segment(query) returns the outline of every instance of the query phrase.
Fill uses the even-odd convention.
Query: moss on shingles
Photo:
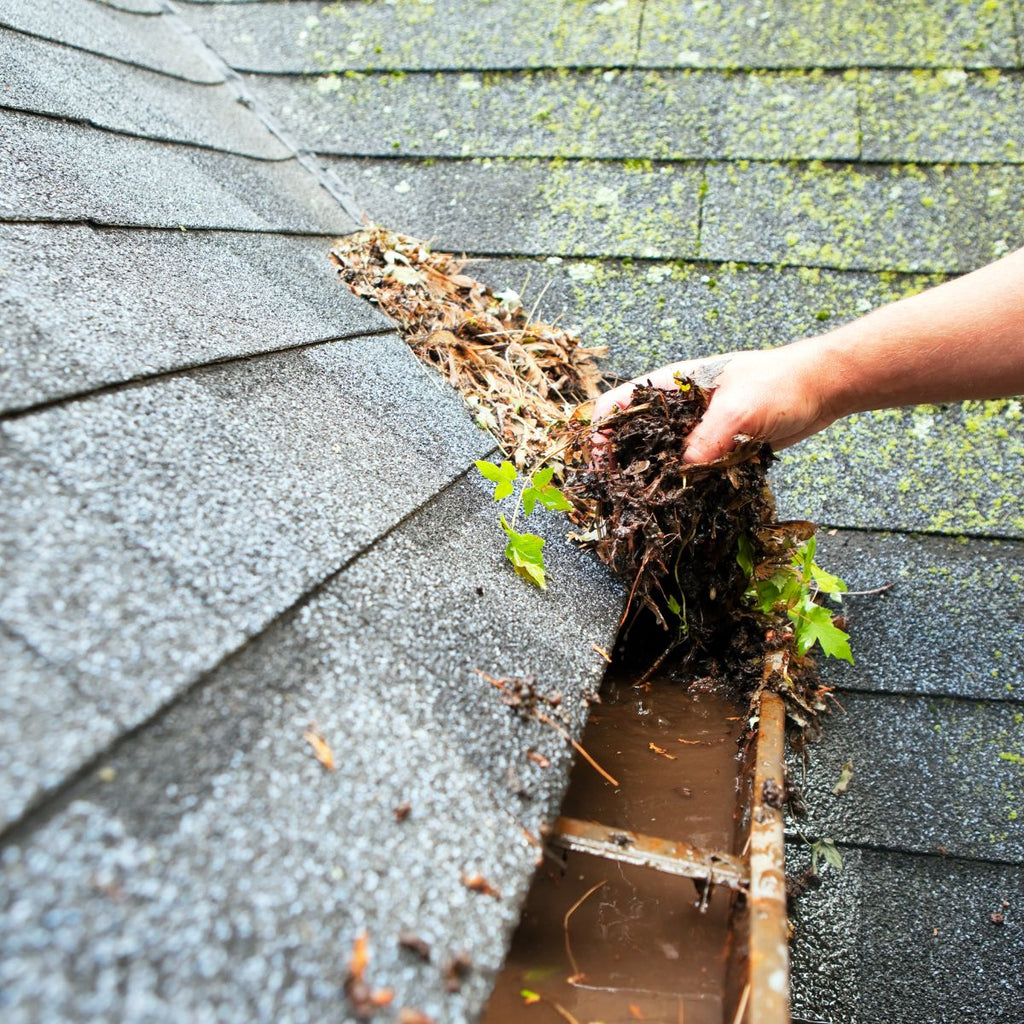
[[[891,409],[848,417],[783,454],[777,473],[777,487],[787,514],[850,527],[1024,537],[1024,516],[1017,488],[1007,482],[1019,479],[1024,465],[1024,418],[1020,399],[1006,399],[984,402],[966,402],[955,406]]]
[[[673,0],[650,0],[645,6],[639,62],[648,66],[735,67],[966,66],[1015,66],[1018,60],[1012,0],[903,0],[898,4],[880,4],[871,0],[794,0],[783,5],[769,5],[753,0],[683,4]]]
[[[1016,167],[967,165],[874,165],[826,164],[814,161],[806,164],[713,164],[707,169],[708,190],[703,213],[702,254],[714,258],[854,268],[933,272],[955,272],[972,269],[1007,253],[1024,234],[1024,178]]]
[[[701,167],[689,164],[632,164],[579,161],[486,159],[462,161],[394,160],[368,161],[334,158],[331,163],[341,177],[352,180],[368,216],[380,223],[401,224],[406,231],[431,240],[439,247],[472,252],[523,254],[547,253],[563,256],[695,256]]]
[[[914,293],[943,279],[937,276],[878,274],[797,268],[663,261],[535,261],[501,262],[499,283],[523,289],[528,306],[543,291],[542,306],[546,315],[577,326],[590,342],[609,344],[610,353],[606,363],[609,372],[630,378],[671,360],[714,354],[736,349],[766,347],[824,331],[880,305]],[[481,270],[485,277],[496,270],[490,267]]]
[[[712,156],[799,159],[846,159],[857,155],[856,87],[842,76],[795,72],[757,73],[625,72],[601,69],[588,71],[452,73],[332,73],[312,79],[276,79],[258,84],[278,110],[288,108],[290,121],[309,145],[323,151],[363,155],[534,156],[687,159]]]
[[[991,69],[975,73],[949,68],[935,71],[920,69],[909,72],[863,72],[861,98],[864,158],[906,161],[982,161],[1024,163],[1024,75]]]
[[[393,3],[354,4],[351,0],[338,0],[297,26],[294,44],[303,55],[303,66],[326,70],[536,67],[563,66],[614,66],[630,63],[635,55],[641,5],[637,0],[607,0],[595,3],[575,2],[554,4],[539,0],[459,0],[431,3],[418,0],[397,0]]]

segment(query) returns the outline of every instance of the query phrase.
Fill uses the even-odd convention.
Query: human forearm
[[[724,356],[671,364],[636,379],[671,389],[675,372],[715,387],[708,410],[691,435],[684,457],[691,462],[706,462],[730,450],[738,433],[757,436],[782,449],[820,430],[842,416],[871,409],[977,398],[995,398],[1024,393],[1024,248],[976,272],[879,309],[833,331],[768,350],[735,352]],[[598,418],[629,402],[634,381],[601,395],[594,408]]]
[[[864,410],[919,403],[1002,397],[1024,393],[1024,248],[973,273],[879,309],[820,338],[796,344],[814,345],[814,358],[823,372],[824,401],[833,418]]]

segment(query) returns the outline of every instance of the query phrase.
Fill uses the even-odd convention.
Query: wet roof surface
[[[326,258],[330,235],[354,230],[360,209],[392,228],[491,259],[474,273],[542,300],[541,311],[611,345],[610,368],[627,377],[670,359],[810,335],[1022,244],[1023,6],[1016,0],[927,3],[572,3],[177,3],[178,15],[149,0],[0,3],[0,294],[2,515],[0,786],[3,935],[0,1004],[5,1020],[344,1021],[342,983],[354,935],[371,933],[370,981],[442,1021],[472,1021],[484,1002],[534,867],[533,834],[557,812],[571,753],[549,728],[512,716],[478,674],[526,675],[563,695],[567,727],[579,731],[618,617],[622,591],[546,522],[553,586],[541,595],[509,577],[486,493],[465,471],[490,447],[450,391],[416,363],[382,317],[335,282]],[[827,1023],[1012,1018],[1021,1000],[1024,726],[1022,597],[1024,425],[1019,401],[899,410],[850,419],[785,454],[775,476],[782,512],[827,523],[821,556],[857,590],[893,589],[849,599],[857,665],[828,668],[841,705],[808,758],[809,838],[834,837],[847,866],[797,905],[793,1012]],[[263,105],[356,196],[345,210],[258,116]],[[302,736],[313,721],[332,745],[340,769],[323,771]],[[476,965],[458,994],[445,992],[443,966],[464,950]],[[416,931],[434,947],[429,965],[398,949],[399,930]],[[500,900],[467,890],[462,877],[480,872],[503,893]],[[831,792],[846,762],[855,766],[848,793]],[[794,830],[790,854],[799,869],[808,851]]]

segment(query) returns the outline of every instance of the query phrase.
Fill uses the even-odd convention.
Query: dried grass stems
[[[606,353],[605,347],[587,347],[567,329],[534,321],[514,293],[500,293],[466,275],[467,258],[433,251],[422,241],[374,227],[336,242],[330,255],[347,286],[395,320],[405,339],[420,358],[436,367],[465,398],[480,425],[493,434],[499,445],[520,472],[532,472],[543,463],[553,465],[559,481],[565,471],[559,449],[565,445],[560,432],[578,405],[599,395],[605,383],[595,359]]]

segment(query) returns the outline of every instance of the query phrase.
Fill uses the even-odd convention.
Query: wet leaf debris
[[[660,654],[650,669],[666,663],[751,695],[753,709],[763,687],[774,689],[786,698],[791,719],[805,728],[825,709],[828,688],[822,685],[808,651],[832,614],[818,603],[818,576],[837,592],[844,586],[813,563],[815,525],[804,521],[778,522],[766,471],[775,458],[769,444],[741,437],[734,450],[711,464],[689,464],[682,460],[687,437],[706,411],[712,393],[691,380],[679,379],[675,391],[640,384],[634,391],[631,404],[595,425],[574,423],[567,458],[572,468],[566,490],[588,513],[592,528],[588,536],[601,560],[631,585],[620,647],[635,627],[648,640],[653,629],[661,631]]]
[[[596,360],[606,349],[587,346],[567,330],[536,321],[513,290],[495,291],[465,273],[469,259],[431,250],[427,243],[374,226],[336,242],[330,255],[347,287],[388,314],[416,355],[436,368],[466,399],[480,426],[493,434],[508,460],[500,465],[485,464],[498,496],[508,493],[521,473],[539,495],[557,479],[570,503],[576,540],[593,546],[599,557],[631,586],[621,641],[654,625],[661,633],[652,670],[669,660],[685,672],[750,695],[755,713],[758,693],[766,686],[784,695],[791,720],[803,728],[813,726],[827,696],[808,651],[816,645],[828,654],[849,659],[848,640],[821,599],[846,587],[813,563],[815,524],[778,521],[766,473],[775,456],[767,443],[744,437],[727,456],[709,464],[689,465],[681,459],[686,439],[707,408],[712,392],[693,381],[679,380],[674,391],[638,386],[631,405],[596,426],[589,422],[589,404],[606,386]],[[533,580],[543,587],[543,567],[538,546]]]

